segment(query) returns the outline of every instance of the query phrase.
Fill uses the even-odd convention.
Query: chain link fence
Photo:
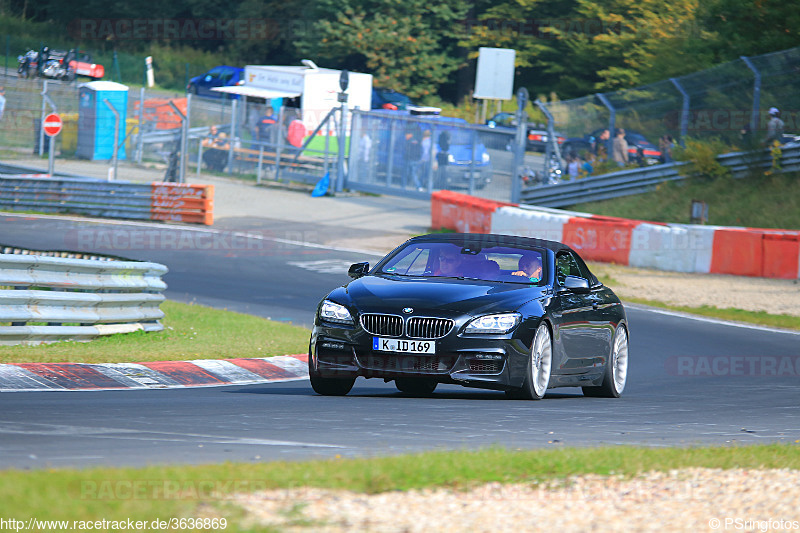
[[[767,110],[772,107],[779,107],[787,134],[800,134],[800,93],[795,88],[800,70],[800,47],[787,50],[753,57],[744,57],[695,73],[639,87],[546,104],[555,119],[555,129],[569,137],[562,148],[564,156],[589,159],[602,170],[610,170],[602,168],[603,159],[609,160],[614,128],[624,128],[629,146],[629,166],[670,161],[669,149],[687,138],[722,141],[732,150],[756,148],[765,138],[769,117]],[[607,142],[603,143],[598,136],[607,128],[611,134]]]

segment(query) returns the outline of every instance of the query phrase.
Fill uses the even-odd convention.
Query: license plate
[[[435,341],[424,341],[373,337],[373,350],[378,351],[401,352],[406,353],[429,354],[435,354]]]

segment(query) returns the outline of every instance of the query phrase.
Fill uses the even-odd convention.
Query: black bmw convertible
[[[485,234],[431,234],[410,239],[370,268],[368,262],[351,265],[349,273],[353,280],[329,293],[318,306],[310,342],[309,373],[313,390],[322,395],[347,395],[358,376],[394,381],[400,391],[414,395],[431,394],[440,382],[503,391],[511,398],[542,399],[549,388],[580,386],[586,396],[619,397],[625,387],[628,367],[628,326],[625,311],[618,297],[594,276],[577,253],[562,243],[521,237]]]

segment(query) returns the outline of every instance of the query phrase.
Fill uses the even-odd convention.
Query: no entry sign
[[[59,134],[62,128],[63,124],[61,117],[58,114],[52,113],[45,117],[44,124],[44,130],[45,134],[51,137],[55,136]]]

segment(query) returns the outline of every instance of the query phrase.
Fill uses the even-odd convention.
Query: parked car
[[[627,318],[622,304],[614,292],[600,282],[574,250],[558,242],[512,236],[485,234],[432,234],[409,239],[370,268],[369,263],[356,263],[348,271],[353,280],[327,294],[318,305],[310,341],[308,363],[311,386],[320,395],[346,395],[359,376],[394,381],[398,391],[413,395],[430,395],[440,383],[503,391],[511,398],[540,399],[554,387],[581,387],[585,396],[620,397],[626,385],[629,355]]]
[[[370,114],[370,127],[376,129],[378,142],[376,154],[379,171],[383,172],[388,171],[391,159],[391,172],[395,180],[407,176],[409,162],[420,157],[417,153],[413,157],[407,152],[413,148],[406,141],[406,136],[421,143],[421,139],[429,133],[432,145],[431,161],[436,163],[436,170],[431,169],[434,189],[468,189],[471,185],[475,188],[484,188],[492,179],[493,173],[490,155],[482,141],[482,137],[476,134],[465,119],[429,114],[418,115],[407,110],[372,110]],[[392,120],[393,117],[410,117],[418,116],[421,121]],[[427,184],[427,176],[421,176],[421,184]],[[391,130],[394,122],[394,134]]]
[[[244,85],[244,68],[222,65],[213,68],[204,74],[193,78],[189,82],[186,89],[188,93],[206,97],[222,98],[230,95],[211,90],[216,87]]]
[[[405,110],[414,105],[411,99],[406,95],[389,88],[375,87],[372,91],[372,109]]]
[[[548,133],[546,125],[531,122],[527,122],[526,150],[530,151],[545,152],[548,140]],[[485,122],[491,128],[505,129],[511,131],[516,131],[516,116],[514,113],[502,112],[495,115]],[[558,132],[554,132],[559,145],[563,143],[566,139],[564,135]],[[514,138],[509,136],[507,140],[508,146],[501,147],[497,146],[491,146],[494,148],[499,148],[508,149]]]

